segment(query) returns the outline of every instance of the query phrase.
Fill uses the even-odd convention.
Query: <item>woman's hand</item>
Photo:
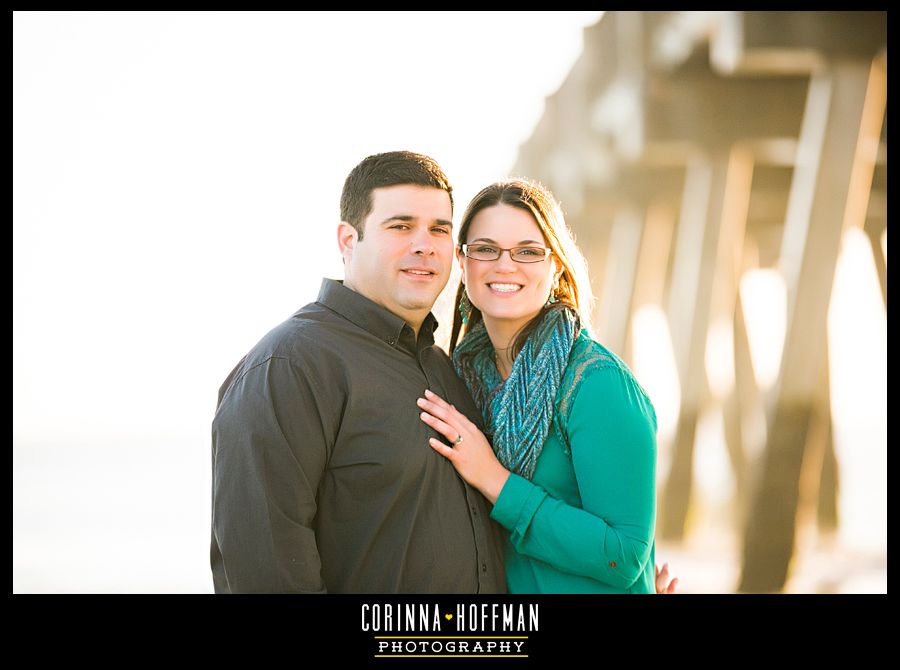
[[[493,504],[499,495],[510,473],[497,459],[487,439],[468,418],[431,391],[425,390],[425,398],[418,399],[417,404],[423,411],[420,416],[423,421],[443,436],[454,446],[449,447],[436,438],[429,438],[430,446],[450,461],[465,481],[477,489]]]

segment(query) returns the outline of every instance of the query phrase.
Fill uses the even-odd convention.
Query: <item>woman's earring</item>
[[[462,319],[462,323],[467,325],[471,313],[472,307],[471,303],[468,298],[467,293],[464,288],[458,308]]]
[[[545,302],[545,307],[549,307],[557,301],[558,284],[555,284],[551,291],[551,292],[546,303]]]

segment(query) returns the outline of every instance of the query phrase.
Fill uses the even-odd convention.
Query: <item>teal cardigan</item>
[[[532,481],[511,473],[494,505],[491,516],[507,530],[504,551],[508,590],[512,593],[655,593],[656,442],[657,418],[650,400],[625,363],[582,330],[575,342],[555,403],[553,427],[543,446]]]

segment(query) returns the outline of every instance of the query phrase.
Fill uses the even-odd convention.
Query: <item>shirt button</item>
[[[616,569],[617,565],[616,561],[610,561],[609,563],[609,567],[614,569],[615,567]]]
[[[477,516],[477,509],[473,504],[471,508],[471,509],[473,516]]]
[[[486,563],[483,562],[482,565],[482,572],[485,573],[487,572],[487,567]]]
[[[392,347],[395,344],[396,340],[392,339],[389,339],[388,342]]]

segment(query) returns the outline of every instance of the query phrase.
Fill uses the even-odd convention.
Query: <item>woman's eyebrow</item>
[[[532,244],[540,244],[542,243],[535,240],[525,240],[518,242],[517,246]],[[499,244],[495,240],[488,238],[478,238],[471,242],[483,241],[494,244]]]

